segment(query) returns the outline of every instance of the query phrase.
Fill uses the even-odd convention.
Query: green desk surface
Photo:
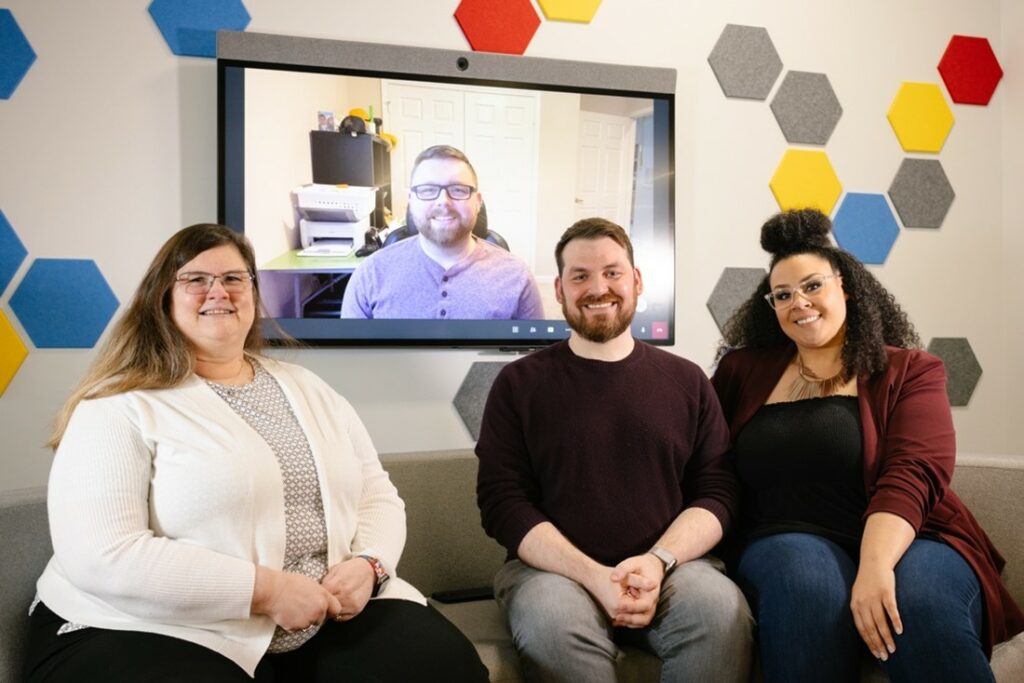
[[[343,257],[307,257],[298,255],[299,249],[293,249],[280,255],[263,265],[261,270],[330,272],[349,272],[355,269],[366,257],[357,257],[353,253]]]

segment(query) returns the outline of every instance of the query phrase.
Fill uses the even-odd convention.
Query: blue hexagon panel
[[[27,255],[27,250],[1,210],[0,212],[0,294],[2,294]]]
[[[12,95],[36,58],[36,54],[16,21],[12,12],[8,9],[0,9],[0,99],[9,99]]]
[[[851,253],[864,263],[873,264],[883,264],[899,234],[899,227],[885,197],[881,194],[847,193],[833,221],[833,230],[835,237],[841,248]]]
[[[93,347],[118,307],[118,300],[94,261],[78,259],[35,259],[10,300],[11,308],[37,348],[88,348]]]
[[[182,56],[216,57],[216,31],[221,30],[244,30],[249,23],[250,16],[241,0],[154,0],[149,7],[149,11],[168,45],[174,54]]]

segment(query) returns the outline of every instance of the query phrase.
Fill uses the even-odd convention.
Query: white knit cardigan
[[[256,564],[281,569],[285,550],[284,486],[279,464],[269,445],[202,380],[194,375],[181,386],[168,390],[136,391],[79,403],[54,458],[49,482],[48,507],[54,555],[37,583],[39,596],[50,609],[67,621],[102,628],[159,633],[197,643],[223,654],[252,675],[271,639],[275,624],[266,616],[250,616]],[[262,358],[263,367],[279,382],[308,439],[317,468],[326,519],[329,566],[362,552],[379,557],[393,578],[406,538],[404,505],[380,463],[368,434],[351,405],[316,375],[298,366]],[[392,578],[380,597],[426,601],[413,586]]]

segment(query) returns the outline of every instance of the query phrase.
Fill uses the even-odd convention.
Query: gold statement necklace
[[[845,384],[844,373],[842,367],[834,376],[827,378],[819,377],[805,366],[798,352],[797,357],[797,374],[792,383],[789,390],[789,401],[795,401],[832,395],[838,389]]]

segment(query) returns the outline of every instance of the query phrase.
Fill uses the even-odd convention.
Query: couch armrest
[[[1024,491],[1024,455],[1000,455],[958,454],[952,485],[953,489],[969,508],[1007,562],[1003,572],[1003,579],[1018,604],[1024,605]]]
[[[0,577],[0,681],[22,681],[21,667],[28,624],[27,610],[35,593],[36,582],[53,552],[49,534],[45,487],[0,492],[0,536],[3,540],[3,559]]]

